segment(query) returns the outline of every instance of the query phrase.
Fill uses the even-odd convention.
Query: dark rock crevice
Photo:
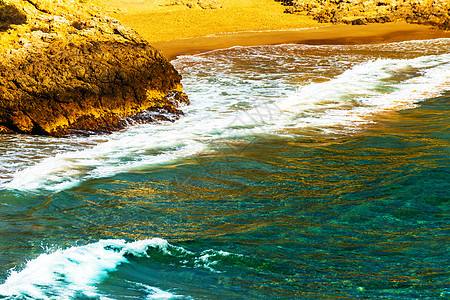
[[[27,18],[24,12],[20,9],[15,6],[10,4],[6,4],[3,0],[0,0],[0,31],[2,31],[6,30],[10,28],[10,25],[18,25],[26,23],[27,19]]]

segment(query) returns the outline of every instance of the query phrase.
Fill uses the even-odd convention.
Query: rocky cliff
[[[286,12],[288,13],[312,15],[315,20],[321,22],[344,23],[358,25],[369,23],[381,23],[402,20],[412,23],[422,24],[434,26],[446,30],[450,30],[450,0],[274,0],[282,3],[287,6]]]
[[[130,122],[145,122],[163,118],[174,118],[182,113],[178,107],[189,102],[182,92],[181,77],[167,59],[157,50],[152,47],[131,29],[123,26],[116,20],[101,13],[92,1],[76,0],[0,0],[0,132],[5,133],[15,132],[58,136],[80,132],[107,132],[121,128]]]

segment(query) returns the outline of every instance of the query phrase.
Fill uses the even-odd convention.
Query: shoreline
[[[179,55],[192,55],[215,50],[243,46],[257,46],[266,45],[289,44],[328,45],[343,45],[372,44],[443,38],[450,38],[450,32],[441,30],[424,25],[411,24],[404,22],[396,22],[394,23],[372,24],[359,26],[357,25],[347,25],[343,24],[309,28],[303,28],[283,30],[276,30],[241,32],[228,32],[200,37],[184,38],[172,40],[150,42],[151,45],[161,51],[170,60],[176,59]]]
[[[296,43],[311,44],[370,44],[425,39],[450,38],[450,31],[445,31],[426,25],[411,24],[404,21],[385,23],[372,23],[365,25],[354,25],[323,23],[313,20],[311,16],[284,13],[286,7],[273,0],[214,0],[221,5],[216,9],[201,9],[197,7],[189,8],[185,5],[169,5],[178,1],[160,0],[147,1],[139,0],[111,0],[103,4],[103,8],[125,25],[134,29],[147,41],[153,46],[161,51],[170,61],[180,55],[193,54],[236,46],[252,46]]]

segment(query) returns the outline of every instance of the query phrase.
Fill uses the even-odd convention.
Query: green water
[[[233,133],[227,142],[221,139],[198,154],[178,157],[168,163],[145,164],[108,176],[82,180],[71,188],[56,191],[8,189],[0,190],[0,283],[12,277],[8,269],[33,270],[19,279],[33,283],[44,268],[59,275],[43,284],[34,284],[44,291],[42,299],[152,299],[156,298],[209,299],[444,299],[449,297],[449,181],[450,95],[447,88],[432,98],[423,98],[418,106],[370,114],[371,121],[347,128],[339,123],[330,125],[334,132],[324,132],[322,127],[291,128],[261,131],[236,138]],[[58,268],[37,258],[44,252],[55,258],[59,249],[70,249],[87,258],[96,251],[82,248],[106,239],[113,239],[98,248],[120,256],[123,261],[107,266],[105,254],[100,254],[78,271],[74,266],[83,264],[65,254]],[[169,246],[160,246],[151,241],[139,254],[118,243],[121,239],[130,242],[162,237]],[[13,299],[36,299],[29,287],[21,289],[10,283],[11,294],[0,289],[0,298]],[[87,284],[79,284],[73,274],[83,275],[86,271]],[[103,267],[91,272],[87,267],[97,263]],[[35,269],[25,261],[36,262]],[[66,297],[62,290],[73,291]],[[27,140],[24,145],[36,143]]]

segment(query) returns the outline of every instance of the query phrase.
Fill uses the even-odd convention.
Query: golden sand
[[[184,38],[197,37],[224,32],[272,30],[319,26],[317,22],[306,16],[283,14],[285,7],[273,0],[215,0],[223,7],[216,9],[202,9],[198,6],[191,8],[185,5],[167,5],[174,0],[104,0],[109,9],[117,12],[113,16],[135,29],[146,39],[150,42],[170,40]]]
[[[339,44],[373,43],[445,37],[450,37],[450,32],[446,32],[423,25],[416,25],[399,22],[383,24],[358,25],[334,25],[319,23],[304,15],[284,14],[285,7],[273,0],[215,0],[223,7],[216,9],[203,9],[196,5],[190,8],[186,5],[173,3],[180,3],[189,1],[196,2],[192,0],[183,1],[163,0],[108,0],[104,5],[109,12],[123,23],[133,28],[155,47],[163,51],[166,56],[171,59],[180,54],[189,54],[221,48],[236,46],[246,46],[268,44],[293,43],[326,44]]]

